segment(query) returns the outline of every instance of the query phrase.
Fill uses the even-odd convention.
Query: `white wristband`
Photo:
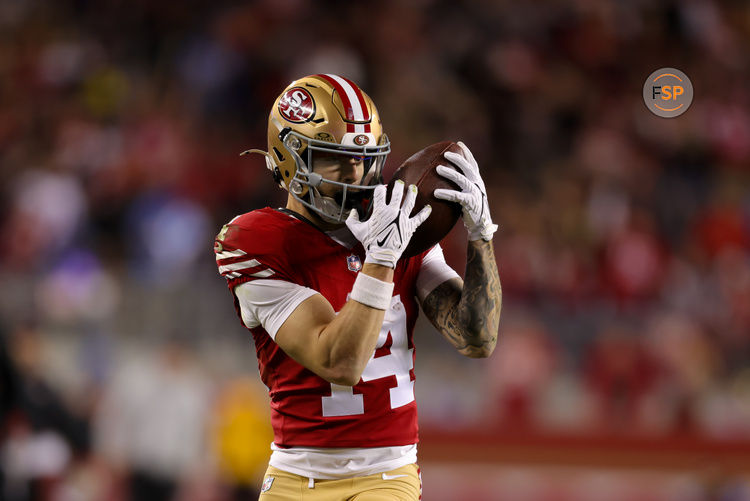
[[[355,281],[354,285],[350,294],[350,298],[370,307],[382,310],[387,310],[390,305],[394,287],[394,283],[385,282],[360,272]]]

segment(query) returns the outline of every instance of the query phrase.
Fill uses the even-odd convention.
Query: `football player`
[[[238,216],[222,228],[214,244],[219,273],[227,279],[239,317],[254,337],[261,378],[269,390],[274,439],[270,461],[261,490],[260,500],[324,500],[419,500],[421,483],[417,461],[417,410],[414,394],[415,347],[411,337],[420,306],[432,323],[462,355],[487,358],[495,348],[501,304],[501,289],[491,241],[497,226],[491,222],[485,187],[471,152],[460,142],[462,154],[448,152],[443,156],[462,171],[439,166],[438,172],[458,185],[460,190],[436,190],[435,197],[461,203],[469,238],[464,282],[446,263],[439,245],[411,258],[400,258],[416,228],[430,215],[429,205],[411,217],[417,189],[397,181],[388,202],[381,174],[390,145],[373,102],[357,85],[342,76],[324,74],[305,77],[291,83],[274,102],[268,121],[268,151],[248,150],[263,154],[276,182],[289,191],[286,208],[263,208]]]

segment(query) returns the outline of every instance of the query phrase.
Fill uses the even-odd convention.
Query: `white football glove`
[[[479,173],[479,167],[471,152],[465,144],[459,141],[458,144],[464,154],[453,153],[449,151],[444,153],[444,157],[461,170],[462,174],[449,167],[442,165],[438,165],[436,171],[441,175],[459,186],[461,191],[445,189],[436,189],[433,194],[436,198],[456,202],[462,205],[463,221],[468,231],[470,241],[483,240],[490,241],[498,226],[492,223],[487,198],[485,185]]]
[[[386,185],[381,185],[376,187],[374,191],[372,213],[366,221],[360,221],[356,210],[352,210],[346,221],[346,225],[352,233],[362,244],[366,252],[365,263],[372,263],[395,268],[398,260],[416,229],[431,214],[431,208],[428,204],[413,217],[408,217],[416,203],[417,189],[415,185],[410,185],[401,207],[404,188],[404,181],[398,180],[394,185],[391,195],[390,203],[386,204]]]

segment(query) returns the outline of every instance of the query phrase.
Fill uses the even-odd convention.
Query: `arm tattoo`
[[[491,242],[469,242],[464,284],[458,278],[444,282],[428,295],[423,302],[422,306],[425,313],[432,323],[459,352],[469,357],[476,358],[489,356],[495,348],[502,301],[502,291],[493,249]]]

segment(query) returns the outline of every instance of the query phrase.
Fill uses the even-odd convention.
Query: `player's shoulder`
[[[216,237],[215,244],[215,249],[221,251],[226,249],[230,250],[269,246],[279,243],[288,232],[286,231],[291,223],[287,215],[277,210],[266,207],[248,212],[235,217],[223,226]]]
[[[226,226],[255,231],[267,228],[276,228],[284,225],[284,223],[288,223],[288,216],[278,210],[268,207],[255,210],[239,215],[235,217],[224,226]]]
[[[293,222],[287,214],[270,208],[256,210],[237,216],[222,227],[214,242],[214,251],[220,274],[228,279],[230,288],[244,282],[261,278],[270,278],[290,280],[292,275],[289,264],[288,237],[294,234],[290,226]]]

